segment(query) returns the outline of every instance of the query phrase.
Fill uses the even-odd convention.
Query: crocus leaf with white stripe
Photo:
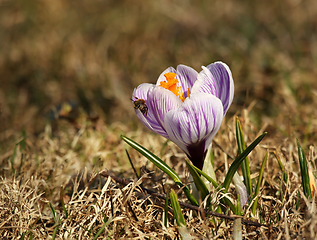
[[[263,176],[264,168],[265,167],[268,156],[268,149],[266,153],[266,154],[262,162],[261,167],[259,173],[257,184],[255,189],[253,197],[252,197],[254,200],[252,207],[252,214],[255,215],[258,202],[259,196],[258,197],[260,189],[260,188],[262,181]]]
[[[158,157],[145,148],[126,136],[121,135],[121,138],[132,147],[135,149],[149,160],[154,164],[160,169],[173,179],[174,182],[181,188],[182,188],[189,201],[194,205],[198,206],[198,202],[195,199],[190,193],[190,191],[188,187],[183,184],[180,178],[173,169],[172,169],[163,161]]]
[[[241,166],[244,182],[245,185],[249,195],[252,193],[252,189],[250,173],[249,160],[247,156],[241,164]],[[237,116],[236,121],[236,134],[238,149],[240,155],[246,148],[246,145],[244,139],[244,137],[240,121],[239,120]]]
[[[171,203],[174,213],[174,217],[178,226],[186,226],[186,224],[181,208],[179,203],[178,200],[177,196],[174,190],[172,188],[170,194],[170,199]]]
[[[207,195],[208,197],[209,192],[205,184],[202,180],[200,176],[192,165],[187,161],[186,162],[188,170],[189,168],[190,173],[192,176],[196,187],[199,191],[201,199],[202,200],[204,200]],[[207,205],[209,205],[210,201],[209,199],[207,202]]]
[[[265,132],[261,135],[244,150],[233,162],[230,167],[226,175],[223,185],[224,189],[225,189],[224,192],[227,192],[229,188],[229,186],[235,173],[245,158],[261,141],[265,136],[267,133]]]
[[[220,185],[216,182],[209,176],[204,172],[198,168],[193,165],[189,164],[191,163],[186,162],[189,169],[192,168],[198,172],[202,176],[206,178],[207,180],[208,181],[212,183],[215,189],[216,189],[223,186]],[[234,214],[236,213],[236,208],[232,203],[229,198],[228,198],[224,195],[222,199],[221,198],[221,202],[230,207]]]
[[[300,167],[301,176],[304,193],[306,197],[311,199],[312,197],[310,183],[309,175],[306,158],[303,150],[298,140],[296,138],[298,150],[298,154]]]

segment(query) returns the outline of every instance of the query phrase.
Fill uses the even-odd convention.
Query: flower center
[[[178,80],[175,78],[177,74],[170,72],[165,74],[164,75],[166,79],[166,83],[165,81],[160,82],[160,86],[166,89],[171,91],[172,92],[184,102],[185,99],[182,88],[180,85],[179,87],[177,86]]]

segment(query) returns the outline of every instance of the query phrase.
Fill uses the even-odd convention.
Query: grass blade
[[[237,194],[237,198],[236,213],[235,214],[239,216],[243,215],[241,213],[241,209],[240,196],[241,195]]]
[[[210,146],[208,148],[207,152],[203,166],[202,171],[212,178],[216,183],[217,180],[216,175],[213,166],[213,152],[211,147],[212,145],[211,143]],[[211,181],[208,181],[204,176],[202,179],[203,181],[206,185],[209,191],[211,190],[209,184],[207,184]]]
[[[103,224],[103,225],[96,234],[93,239],[94,240],[98,238],[103,231],[104,233],[104,230],[109,224],[112,220],[111,217],[108,221]]]
[[[192,168],[193,168],[200,174],[204,177],[210,182],[212,183],[215,188],[216,188],[220,185],[215,181],[214,180],[214,179],[201,170],[195,166],[191,164],[188,162],[188,163],[191,167]]]
[[[224,192],[226,193],[228,190],[230,184],[235,173],[242,162],[249,153],[258,145],[265,136],[267,134],[266,132],[261,135],[251,144],[236,158],[230,167],[227,174],[223,184],[224,189],[225,188]]]
[[[64,198],[64,188],[65,187],[61,186],[60,193],[60,198],[63,210],[65,215],[65,219],[69,218],[68,217],[68,213],[65,205]]]
[[[252,189],[250,173],[249,161],[248,157],[245,157],[244,161],[241,163],[241,167],[244,181],[247,191],[249,195],[252,193]],[[241,124],[237,116],[236,121],[236,134],[238,149],[239,154],[241,154],[246,148],[246,147],[242,130]]]
[[[194,205],[198,206],[198,202],[196,200],[190,193],[190,191],[188,187],[184,185],[179,177],[175,172],[175,171],[170,168],[167,164],[155,155],[145,148],[134,141],[125,136],[121,135],[121,138],[128,144],[144,156],[154,164],[160,169],[173,179],[174,182],[181,188],[182,188],[189,201]]]
[[[53,217],[55,224],[59,223],[58,222],[58,215],[53,206],[50,201],[49,204]]]
[[[54,229],[52,236],[52,240],[55,240],[56,236],[59,226],[60,225],[56,225],[56,227]]]
[[[22,138],[19,144],[20,144],[20,151],[22,152],[26,147],[26,132],[24,129],[22,132]]]
[[[58,213],[56,212],[52,204],[51,203],[50,201],[49,204],[53,217],[55,224],[54,223],[55,227],[52,235],[52,239],[54,240],[56,236],[57,232],[59,228],[59,225],[60,221]]]
[[[187,160],[186,159],[186,164],[194,180],[194,182],[200,194],[202,200],[204,200],[207,195],[208,197],[209,192],[205,184],[202,180],[198,173],[197,172]]]
[[[171,203],[174,213],[174,217],[178,226],[178,230],[180,235],[181,235],[181,239],[191,240],[192,238],[186,226],[186,223],[179,204],[177,196],[173,189],[172,189],[170,193],[170,199]]]
[[[302,148],[298,140],[299,139],[296,139],[298,148],[298,154],[300,167],[302,182],[303,190],[306,197],[311,199],[312,198],[310,185],[309,176],[307,165],[306,157],[305,156]]]
[[[178,226],[186,226],[186,223],[179,204],[177,196],[174,190],[172,188],[170,194],[170,199],[171,203],[174,213],[174,217]]]
[[[283,179],[286,184],[287,180],[288,177],[283,164],[278,156],[276,152],[273,152],[278,162],[279,166],[283,173]]]
[[[218,188],[219,186],[219,184],[212,179],[214,178],[212,178],[208,175],[195,166],[189,163],[187,164],[190,164],[192,168],[193,168],[200,174],[204,177],[210,182],[212,183],[215,188]],[[222,200],[221,198],[221,202],[230,207],[230,209],[234,212],[232,213],[236,214],[236,208],[228,198],[224,197],[223,198]]]
[[[134,166],[129,154],[127,150],[125,150],[129,161],[132,168],[138,180],[140,179],[140,176],[137,172]]]
[[[128,199],[126,202],[130,211],[131,212],[134,219],[138,222],[139,220],[137,217],[137,216],[130,203]]]
[[[268,151],[267,151],[265,156],[262,162],[259,174],[257,183],[253,197],[253,198],[257,198],[254,201],[253,205],[252,206],[252,213],[254,216],[256,211],[258,200],[258,196],[262,180],[263,176],[264,169],[268,156]]]
[[[13,174],[15,174],[15,170],[14,165],[15,158],[17,154],[18,143],[16,144],[15,145],[12,156],[11,157],[11,169]]]
[[[168,205],[169,195],[169,191],[167,191],[166,194],[165,204],[164,208],[163,217],[163,223],[166,228],[168,227]]]

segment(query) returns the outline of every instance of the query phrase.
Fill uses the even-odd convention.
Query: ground
[[[246,209],[243,218],[266,225],[261,227],[243,224],[242,231],[244,239],[315,239],[317,234],[316,204],[314,200],[307,199],[303,193],[296,141],[298,139],[306,154],[309,168],[316,177],[317,101],[316,61],[317,57],[316,27],[317,1],[252,1],[159,1],[68,1],[18,0],[0,2],[0,166],[0,235],[5,239],[117,239],[121,238],[148,239],[180,239],[180,230],[174,222],[173,211],[169,211],[169,228],[163,225],[164,200],[143,190],[147,188],[164,195],[169,187],[178,191],[179,200],[186,203],[186,198],[169,177],[124,142],[119,135],[127,136],[145,147],[165,161],[187,183],[189,174],[185,162],[186,156],[175,144],[148,130],[138,122],[130,99],[134,88],[143,82],[155,83],[160,73],[168,67],[184,64],[200,71],[201,67],[216,61],[223,61],[231,68],[235,85],[234,100],[219,131],[213,141],[214,165],[218,181],[223,182],[228,167],[237,153],[235,121],[239,116],[247,145],[265,131],[267,136],[249,155],[254,188],[265,153],[269,153],[260,190],[258,208],[254,216]],[[232,239],[233,222],[229,219],[211,216],[182,205],[187,228],[195,239]],[[136,170],[143,177],[138,180],[127,157],[126,149]],[[233,184],[229,189],[232,199],[237,200]]]

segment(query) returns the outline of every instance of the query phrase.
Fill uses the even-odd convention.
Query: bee
[[[134,96],[134,97],[136,100],[131,99],[131,100],[133,103],[133,105],[135,109],[139,109],[143,115],[147,116],[148,108],[144,99],[140,99]]]

